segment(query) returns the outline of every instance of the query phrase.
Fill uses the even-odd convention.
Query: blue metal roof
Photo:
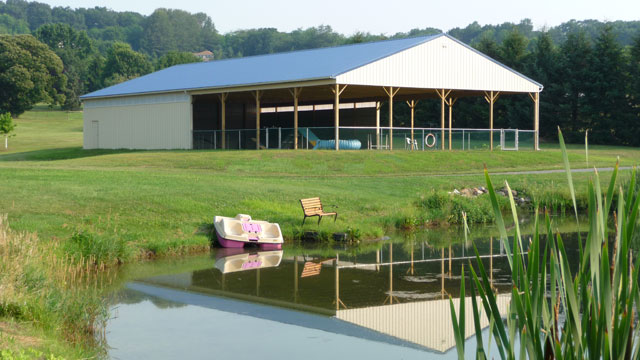
[[[343,73],[444,35],[437,35],[357,44],[333,47],[221,60],[208,62],[178,65],[84,95],[81,99],[138,94],[239,86],[320,79],[331,79]]]

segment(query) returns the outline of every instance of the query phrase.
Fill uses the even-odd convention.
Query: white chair
[[[405,137],[405,150],[409,149],[413,150],[413,149],[417,150],[418,148],[417,140],[415,140],[411,141],[411,138],[407,137]]]

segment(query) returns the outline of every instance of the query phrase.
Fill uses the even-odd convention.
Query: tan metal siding
[[[419,302],[405,303],[400,304],[343,310],[337,311],[336,318],[364,327],[438,351],[445,352],[455,346],[455,341],[453,330],[449,299]],[[468,309],[465,313],[465,337],[468,338],[475,334],[471,298],[467,296],[464,307]],[[501,314],[506,315],[511,296],[507,294],[502,294],[497,297],[498,308]],[[481,328],[488,326],[489,321],[481,308]],[[452,300],[457,313],[460,299],[456,298]],[[482,303],[478,297],[477,302]]]
[[[166,95],[97,100],[86,100],[84,107],[84,149],[98,148],[109,149],[190,149],[192,144],[191,123],[191,104],[189,95]],[[97,121],[98,134],[95,134],[95,121]]]
[[[511,92],[540,92],[539,86],[528,79],[504,67],[477,53],[457,42],[446,37],[442,37],[417,46],[337,76],[337,83],[348,84],[418,88],[472,90],[488,90]]]

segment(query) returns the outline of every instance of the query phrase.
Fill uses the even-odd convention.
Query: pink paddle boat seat
[[[257,234],[262,232],[262,228],[261,228],[260,224],[247,222],[243,222],[242,225],[243,230],[248,233],[248,238],[255,241],[259,240],[259,238]]]
[[[262,232],[262,228],[261,228],[260,224],[247,222],[243,222],[242,225],[243,230],[246,232],[254,233],[258,233]]]

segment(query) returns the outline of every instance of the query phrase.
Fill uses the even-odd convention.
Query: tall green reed
[[[588,144],[588,130],[586,130],[585,133],[585,158],[587,166],[589,165],[589,161]]]
[[[571,270],[564,242],[560,234],[554,234],[552,221],[545,211],[543,230],[547,241],[542,239],[536,214],[534,235],[525,246],[518,226],[518,217],[514,200],[510,197],[512,215],[516,225],[513,236],[513,244],[510,243],[491,180],[485,167],[485,176],[502,241],[505,245],[513,283],[510,305],[504,321],[498,309],[496,297],[483,264],[475,247],[476,259],[475,265],[470,263],[472,308],[478,346],[475,357],[482,359],[487,358],[480,328],[480,315],[483,310],[490,321],[490,334],[494,336],[500,358],[505,359],[525,358],[548,359],[627,359],[640,357],[640,332],[635,325],[637,307],[640,302],[640,292],[638,288],[638,270],[630,246],[638,221],[640,198],[632,189],[625,195],[622,186],[616,186],[618,165],[616,165],[605,193],[601,191],[600,176],[596,170],[588,185],[588,217],[589,229],[583,246],[580,236],[580,257],[575,275]],[[450,300],[455,337],[459,358],[464,358],[464,301],[460,301],[458,317]],[[561,131],[559,137],[572,198],[575,205],[575,196],[567,154]],[[615,233],[609,234],[609,223],[614,223]],[[613,198],[617,196],[617,206],[612,213]],[[632,179],[636,179],[636,171],[634,167]],[[576,217],[579,209],[574,205]],[[466,275],[462,267],[462,279]],[[519,339],[519,350],[515,345]]]

